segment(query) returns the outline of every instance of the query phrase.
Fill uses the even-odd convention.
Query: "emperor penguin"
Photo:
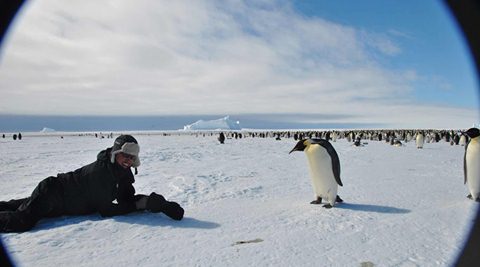
[[[480,136],[480,130],[477,128],[469,128],[464,134],[471,138],[467,144],[465,149],[464,160],[464,183],[466,183],[470,192],[468,198],[472,199],[480,203]]]
[[[467,142],[467,140],[466,136],[462,134],[460,137],[459,143],[461,146],[465,146]]]
[[[407,139],[404,141],[409,142],[412,140],[412,136],[410,132],[408,132],[406,138]]]
[[[321,139],[304,139],[299,141],[289,154],[295,151],[304,151],[307,157],[310,172],[310,176],[316,198],[311,204],[321,204],[323,198],[328,202],[323,207],[328,208],[332,208],[336,202],[343,202],[343,200],[337,195],[338,185],[343,186],[340,177],[340,163],[338,155],[332,145],[327,140]]]
[[[427,143],[431,143],[431,141],[432,139],[430,134],[427,134],[425,137],[425,142]]]
[[[424,136],[422,132],[418,132],[416,136],[416,143],[417,149],[422,149],[424,144]]]

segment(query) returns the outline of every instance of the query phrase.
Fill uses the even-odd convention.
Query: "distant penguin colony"
[[[469,128],[464,134],[471,138],[469,142],[467,143],[464,156],[464,183],[467,184],[470,193],[467,197],[480,203],[480,130],[476,128]]]
[[[343,202],[343,200],[337,195],[338,185],[343,186],[340,177],[340,163],[338,155],[332,145],[326,139],[304,139],[299,141],[296,145],[290,152],[291,153],[295,151],[304,151],[307,157],[310,170],[310,176],[315,194],[316,198],[311,204],[321,204],[323,199],[325,199],[327,203],[322,207],[331,208],[335,205],[335,202]]]

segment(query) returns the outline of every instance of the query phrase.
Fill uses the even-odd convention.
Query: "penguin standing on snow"
[[[304,151],[307,157],[310,169],[310,175],[314,191],[316,196],[316,200],[312,201],[311,204],[322,204],[322,198],[329,202],[322,207],[328,208],[332,208],[336,202],[343,202],[343,200],[337,195],[338,185],[343,186],[340,177],[340,164],[338,155],[332,145],[327,141],[323,139],[304,139],[299,141],[296,145],[290,152],[291,153],[295,151]]]
[[[225,136],[223,132],[220,132],[218,139],[218,141],[221,143],[219,144],[224,144],[225,138]]]
[[[469,142],[467,143],[464,156],[464,183],[466,183],[470,192],[468,198],[472,199],[480,203],[480,136],[480,130],[477,128],[469,128],[464,134],[471,138]]]
[[[467,138],[466,136],[462,134],[460,137],[459,143],[461,146],[465,146],[467,142]]]
[[[337,141],[337,133],[334,131],[332,135],[332,141],[335,142]]]
[[[416,143],[417,149],[422,149],[424,144],[424,136],[422,132],[418,132],[416,136]]]

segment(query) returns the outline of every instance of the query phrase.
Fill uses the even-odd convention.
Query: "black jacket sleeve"
[[[103,217],[109,217],[119,215],[128,214],[128,213],[136,211],[136,209],[135,202],[126,202],[122,203],[110,203],[110,205],[103,207],[99,210],[100,215]]]

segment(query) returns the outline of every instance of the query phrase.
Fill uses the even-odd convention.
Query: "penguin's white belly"
[[[417,148],[423,148],[424,140],[424,139],[423,135],[417,135],[416,140],[416,144]]]
[[[467,180],[467,186],[474,200],[480,196],[480,143],[476,140],[472,140],[468,146],[466,153]]]
[[[336,199],[338,186],[334,177],[332,166],[332,161],[326,149],[319,145],[310,145],[305,151],[309,164],[310,173],[310,177],[312,181],[312,185],[315,193],[317,197],[320,197],[328,202],[333,206]]]
[[[459,141],[460,145],[465,146],[466,142],[466,137],[463,135],[461,136]]]

